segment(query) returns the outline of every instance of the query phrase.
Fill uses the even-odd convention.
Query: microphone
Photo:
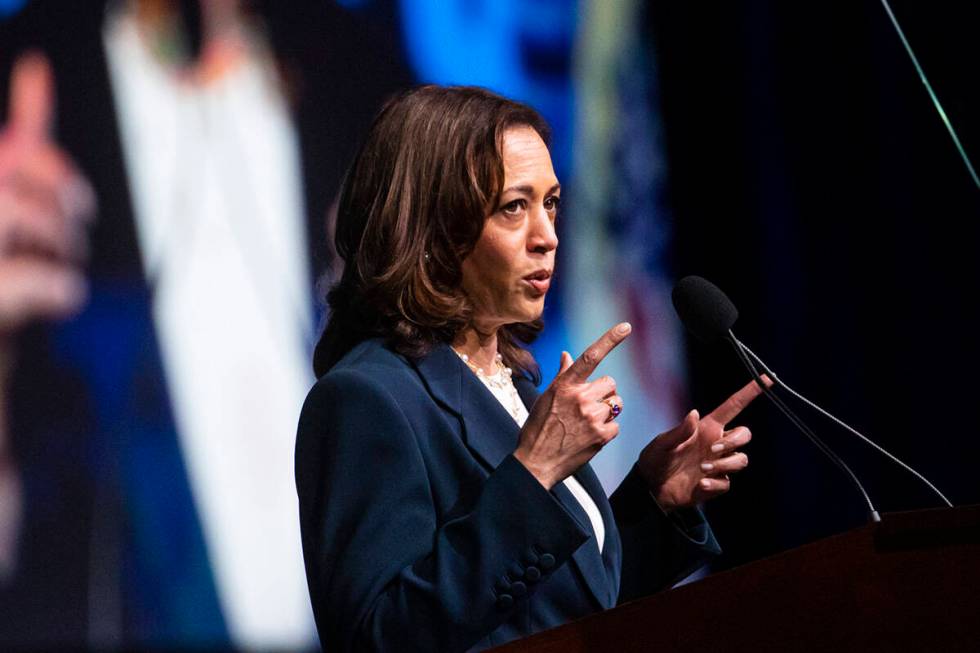
[[[714,284],[700,276],[692,275],[683,278],[677,282],[672,292],[672,299],[675,309],[686,328],[702,341],[709,343],[721,339],[728,334],[738,317],[738,311],[728,297]]]
[[[712,283],[702,277],[691,275],[679,280],[672,291],[672,300],[678,315],[689,331],[702,341],[709,343],[724,339],[733,346],[739,358],[766,395],[787,418],[823,453],[847,475],[860,492],[868,508],[871,520],[875,522],[880,521],[880,516],[865,489],[851,469],[813,431],[804,421],[800,418],[763,382],[755,362],[774,383],[774,387],[779,387],[842,427],[922,481],[948,506],[952,508],[952,503],[928,480],[911,467],[847,424],[794,390],[784,382],[753,352],[735,337],[732,328],[738,316],[737,309],[725,293]]]

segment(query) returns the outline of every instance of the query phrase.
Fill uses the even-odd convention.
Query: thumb
[[[572,365],[574,361],[570,354],[566,351],[562,351],[560,362],[560,367],[558,372],[558,376],[559,376],[569,369]]]
[[[8,118],[10,130],[19,137],[38,141],[46,139],[50,132],[54,109],[54,89],[53,74],[47,57],[40,52],[32,51],[20,56],[15,63],[11,74]]]
[[[696,409],[692,409],[678,425],[671,429],[657,436],[655,441],[660,448],[667,449],[675,447],[688,439],[696,432],[699,422],[699,414]]]

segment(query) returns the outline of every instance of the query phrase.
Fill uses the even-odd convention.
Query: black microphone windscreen
[[[711,342],[725,337],[738,318],[738,313],[733,303],[719,288],[709,281],[699,276],[693,275],[682,278],[672,290],[672,299],[675,309],[684,325],[699,339],[706,342]]]

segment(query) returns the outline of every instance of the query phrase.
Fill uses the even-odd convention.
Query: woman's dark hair
[[[342,185],[336,224],[335,249],[345,266],[341,278],[327,293],[330,315],[314,353],[314,371],[320,377],[356,344],[369,337],[383,337],[393,350],[414,360],[426,354],[438,342],[450,343],[460,331],[471,325],[472,308],[461,287],[463,259],[473,250],[499,197],[503,183],[502,138],[510,127],[530,126],[548,143],[550,134],[546,123],[534,109],[480,88],[422,86],[389,101],[376,118]],[[538,371],[532,355],[518,343],[530,343],[542,329],[541,320],[502,327],[497,333],[499,350],[508,366],[537,380]]]

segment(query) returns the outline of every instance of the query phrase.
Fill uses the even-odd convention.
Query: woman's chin
[[[482,331],[505,325],[532,322],[541,318],[544,311],[544,295],[537,298],[528,298],[518,303],[514,303],[499,310],[491,317],[485,313],[486,319],[475,318],[474,322],[482,326]]]
[[[542,295],[539,300],[530,302],[519,311],[522,317],[518,322],[532,322],[541,318],[544,310],[544,296]]]

